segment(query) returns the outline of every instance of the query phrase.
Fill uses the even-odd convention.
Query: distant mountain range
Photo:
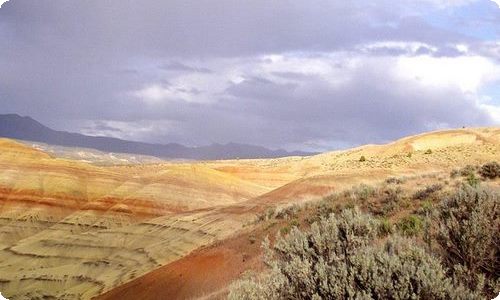
[[[231,143],[225,144],[213,144],[208,146],[190,147],[175,143],[161,144],[155,144],[123,140],[116,138],[97,136],[89,136],[77,133],[73,133],[62,131],[57,131],[43,125],[30,117],[23,117],[16,114],[0,114],[0,137],[3,137],[69,147],[78,147],[94,149],[107,152],[137,154],[153,156],[161,158],[178,159],[212,160],[214,159],[257,158],[274,158],[290,156],[306,156],[316,154],[298,151],[290,152],[281,149],[277,150],[271,150],[264,147],[244,144]]]

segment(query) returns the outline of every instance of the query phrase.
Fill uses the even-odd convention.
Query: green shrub
[[[381,246],[374,246],[363,249],[353,258],[353,271],[349,270],[355,283],[346,288],[347,292],[342,299],[467,299],[481,299],[478,295],[459,285],[454,285],[452,281],[446,277],[446,273],[438,260],[413,244],[410,240],[394,237]],[[327,299],[340,299],[342,298],[328,297]]]
[[[274,218],[276,210],[276,208],[275,207],[271,207],[266,210],[266,217],[268,220]]]
[[[438,229],[436,235],[436,240],[442,250],[445,264],[453,273],[457,280],[465,282],[472,289],[480,289],[484,284],[484,290],[490,298],[500,290],[499,280],[500,272],[500,202],[497,194],[487,190],[463,186],[459,191],[441,204],[438,210]]]
[[[324,299],[334,299],[338,296],[344,295],[344,286],[340,283],[348,279],[344,271],[348,261],[352,258],[359,248],[367,246],[375,236],[377,230],[376,221],[355,209],[353,210],[344,210],[337,218],[333,215],[313,224],[309,230],[303,232],[294,227],[287,236],[277,238],[274,247],[270,247],[268,241],[264,244],[266,260],[271,269],[271,275],[260,279],[237,283],[235,287],[231,288],[229,299],[310,299],[315,295]]]
[[[480,182],[480,179],[473,173],[472,173],[467,176],[466,181],[471,187],[475,187],[479,186]]]
[[[277,276],[272,272],[259,275],[248,273],[243,274],[241,279],[231,284],[228,299],[241,300],[258,300],[281,299],[280,291],[284,283],[282,276]]]
[[[265,209],[267,210],[257,216],[257,220],[255,221],[259,222],[266,221],[271,219],[274,218],[275,210],[275,208],[273,207],[267,209]]]
[[[429,155],[427,154],[432,154],[432,150],[431,149],[427,149],[424,153],[424,154]]]
[[[352,200],[358,200],[365,201],[374,196],[376,192],[374,188],[371,186],[363,183],[358,186],[353,187],[350,192],[349,195],[350,195]]]
[[[427,200],[423,201],[421,206],[416,210],[416,213],[422,216],[427,216],[432,214],[434,209],[432,202],[431,202]]]
[[[361,156],[359,160],[361,162],[365,162],[366,161],[366,157],[365,156]]]
[[[285,235],[289,233],[291,229],[290,226],[285,226],[281,228],[280,231],[281,234]]]
[[[271,248],[267,239],[264,246],[266,262],[270,269],[267,273],[251,278],[245,278],[232,284],[230,288],[229,299],[356,299],[479,299],[476,295],[453,283],[446,275],[438,260],[419,248],[412,245],[409,240],[398,238],[391,238],[385,244],[378,246],[370,245],[377,231],[377,222],[355,209],[343,211],[338,217],[332,216],[313,224],[309,230],[303,232],[294,227],[288,236],[277,238],[275,245]]]
[[[385,218],[381,220],[378,226],[378,234],[380,237],[384,237],[389,235],[393,233],[393,226],[390,221],[386,218]]]
[[[423,200],[428,198],[431,195],[436,192],[441,190],[444,187],[440,184],[434,184],[430,186],[427,186],[426,188],[416,191],[414,195],[413,194],[413,199],[419,200]]]
[[[376,231],[375,223],[371,218],[367,218],[357,210],[347,210],[342,212],[338,219],[333,215],[313,224],[310,230],[303,232],[294,227],[290,234],[284,238],[278,237],[273,249],[265,242],[266,263],[271,267],[270,274],[261,278],[239,282],[232,286],[230,290],[229,299],[316,299],[320,298],[327,299],[345,294],[342,285],[335,282],[336,290],[331,290],[331,279],[347,279],[343,270],[346,265],[346,261],[352,257],[357,249],[367,245],[375,235]]]
[[[415,236],[419,234],[423,228],[423,220],[418,216],[414,215],[410,215],[410,216],[404,218],[398,222],[396,226],[403,236]]]
[[[394,177],[390,177],[385,180],[385,183],[390,184],[400,184],[404,183],[404,180],[400,178]]]
[[[476,169],[476,167],[472,165],[468,165],[460,169],[460,175],[463,177],[467,177],[473,175],[475,175]]]
[[[317,214],[318,218],[319,216],[318,220],[322,217],[326,217],[330,215],[330,214],[334,212],[334,207],[329,202],[325,201],[321,201],[318,205],[316,214]]]
[[[353,209],[357,206],[351,201],[350,201],[346,203],[345,203],[343,207],[343,209]]]
[[[399,207],[401,203],[402,197],[402,190],[399,186],[398,188],[387,188],[383,190],[381,199],[380,200],[382,206],[380,210],[380,211],[375,212],[379,215],[387,216],[391,214],[396,211]]]
[[[479,172],[482,177],[490,179],[496,179],[494,178],[500,177],[500,164],[499,164],[496,162],[485,163],[480,169]]]
[[[276,209],[274,213],[274,217],[278,219],[287,219],[292,218],[297,216],[301,209],[298,205],[288,205],[290,206],[283,207]]]

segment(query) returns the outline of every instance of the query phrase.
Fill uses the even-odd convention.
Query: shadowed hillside
[[[114,138],[98,136],[88,136],[80,134],[53,130],[45,126],[29,117],[23,117],[13,114],[0,115],[0,137],[12,138],[22,140],[40,142],[48,144],[72,147],[78,147],[94,149],[107,152],[139,154],[172,159],[218,159],[241,158],[259,158],[280,157],[296,155],[310,155],[311,153],[296,151],[298,152],[288,152],[284,150],[270,150],[263,147],[233,143],[229,143],[224,145],[218,144],[214,144],[209,146],[195,147],[187,147],[176,143],[162,144],[153,144],[130,141]]]

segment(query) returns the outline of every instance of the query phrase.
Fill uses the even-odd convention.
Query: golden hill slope
[[[22,299],[48,296],[73,299],[88,299],[181,257],[195,249],[235,233],[269,205],[312,199],[361,182],[383,181],[388,176],[438,171],[445,171],[468,164],[479,164],[500,158],[500,128],[482,128],[434,132],[406,138],[386,145],[371,145],[304,158],[296,157],[277,159],[220,161],[114,166],[105,167],[54,157],[11,140],[0,139],[0,290],[9,297]],[[360,163],[360,156],[366,156],[366,161]],[[424,153],[429,149],[433,150],[431,154]]]
[[[240,179],[231,175],[199,165],[190,165],[164,164],[159,168],[149,167],[145,169],[139,165],[135,165],[117,168],[111,167],[101,167],[89,164],[51,157],[44,153],[15,142],[4,139],[0,141],[0,186],[2,193],[2,199],[15,199],[20,202],[24,201],[39,205],[49,205],[70,209],[81,209],[95,202],[93,207],[107,210],[117,203],[129,205],[133,213],[159,215],[165,212],[199,208],[223,204],[229,204],[249,199],[269,189]]]
[[[263,193],[270,189],[240,179],[231,175],[199,165],[185,165],[167,164],[153,170],[137,166],[115,168],[98,166],[62,159],[53,158],[46,154],[13,141],[0,139],[0,290],[11,297],[32,298],[47,296],[75,298],[88,298],[108,288],[135,277],[213,240],[216,235],[228,234],[237,228],[229,218],[224,218],[219,225],[211,223],[222,218],[215,213],[204,211],[182,213],[185,211],[238,203]]]
[[[329,152],[310,157],[296,157],[264,160],[218,161],[206,165],[262,185],[267,184],[276,189],[258,198],[279,202],[299,201],[313,198],[327,194],[335,190],[351,186],[360,182],[380,181],[389,176],[397,175],[412,174],[442,170],[448,171],[470,164],[476,165],[495,160],[499,161],[500,153],[500,128],[474,128],[431,132],[409,137],[384,145],[368,145],[341,151]],[[359,161],[362,156],[367,159],[363,162]],[[433,153],[425,154],[430,149]]]

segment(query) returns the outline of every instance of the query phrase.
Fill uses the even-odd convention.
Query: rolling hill
[[[0,292],[13,299],[40,298],[88,299],[109,292],[102,297],[131,299],[140,295],[150,299],[155,298],[137,292],[141,285],[149,282],[150,287],[142,292],[153,291],[174,274],[184,276],[181,286],[189,286],[191,280],[202,280],[194,274],[178,271],[206,256],[191,253],[197,249],[215,249],[211,253],[223,253],[222,261],[245,261],[238,237],[251,229],[257,217],[269,208],[314,200],[362,183],[375,184],[393,176],[411,176],[418,178],[430,173],[449,174],[450,170],[470,164],[476,165],[498,159],[500,151],[500,128],[479,128],[432,132],[406,138],[384,145],[369,145],[343,151],[330,152],[308,157],[289,157],[270,159],[247,159],[197,162],[161,162],[105,166],[58,157],[10,139],[0,139]],[[221,287],[207,276],[208,283],[200,286],[200,290],[183,290],[189,297],[214,292]],[[242,268],[236,267],[234,272],[216,271],[227,280]]]

